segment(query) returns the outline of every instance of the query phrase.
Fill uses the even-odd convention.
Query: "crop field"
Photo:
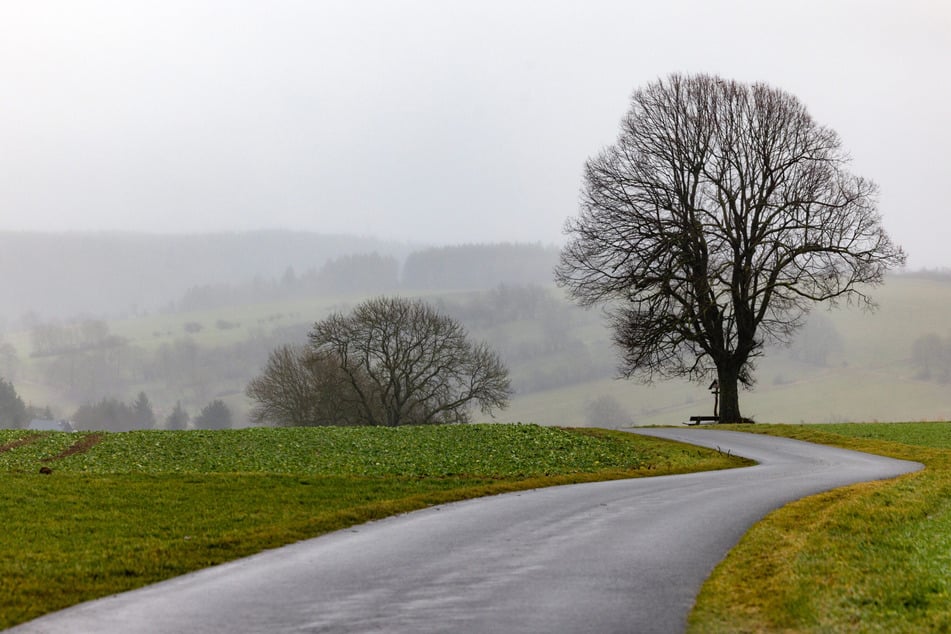
[[[891,480],[859,484],[808,498],[779,509],[754,526],[707,580],[691,616],[690,632],[941,632],[951,631],[951,423],[849,424],[793,426],[785,425],[744,426],[743,431],[775,434],[924,463],[926,469]]]
[[[65,434],[53,432],[0,431],[0,509],[5,525],[0,537],[0,629],[48,612],[359,523],[436,504],[509,491],[576,482],[738,467],[747,462],[711,451],[610,430],[545,428],[533,425],[470,425],[390,428],[308,428]]]
[[[175,432],[149,431],[108,434],[30,434],[26,432],[0,432],[0,445],[32,441],[0,454],[0,470],[8,472],[32,471],[31,467],[44,461],[54,463],[58,473],[120,474],[141,472],[151,474],[186,473],[278,473],[319,475],[429,477],[467,476],[490,477],[527,477],[558,473],[591,472],[608,468],[637,471],[653,460],[647,451],[632,452],[626,436],[606,437],[532,425],[473,425],[469,426],[281,428],[251,428],[235,430]],[[70,446],[86,444],[89,448],[54,460],[46,459],[66,452]]]

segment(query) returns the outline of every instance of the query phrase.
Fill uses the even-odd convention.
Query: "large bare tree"
[[[887,269],[904,264],[905,256],[882,229],[874,183],[847,171],[848,158],[836,132],[815,122],[799,99],[763,84],[748,85],[715,77],[672,75],[635,91],[617,142],[586,162],[579,214],[565,224],[569,241],[562,252],[555,279],[582,305],[606,304],[616,344],[623,350],[622,375],[646,380],[678,376],[699,380],[718,378],[722,422],[740,422],[738,384],[753,384],[753,362],[768,341],[788,342],[814,303],[844,300],[873,308],[868,287],[881,283]]]

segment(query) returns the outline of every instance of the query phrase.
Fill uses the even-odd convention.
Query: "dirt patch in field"
[[[9,442],[0,446],[0,453],[4,453],[13,449],[36,442],[41,436],[37,434],[32,434],[14,441]]]
[[[72,445],[64,450],[60,454],[51,457],[43,458],[40,462],[54,462],[66,458],[70,456],[84,453],[99,443],[104,439],[105,435],[100,433],[92,433],[80,439]]]

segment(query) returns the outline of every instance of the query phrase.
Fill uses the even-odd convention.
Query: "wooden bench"
[[[708,416],[690,416],[689,419],[690,422],[683,423],[689,425],[698,425],[705,422],[719,422],[719,416]]]

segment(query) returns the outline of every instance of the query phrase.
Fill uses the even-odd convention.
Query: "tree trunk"
[[[719,409],[719,423],[738,423],[742,422],[739,406],[739,368],[730,362],[725,362],[718,365]]]

